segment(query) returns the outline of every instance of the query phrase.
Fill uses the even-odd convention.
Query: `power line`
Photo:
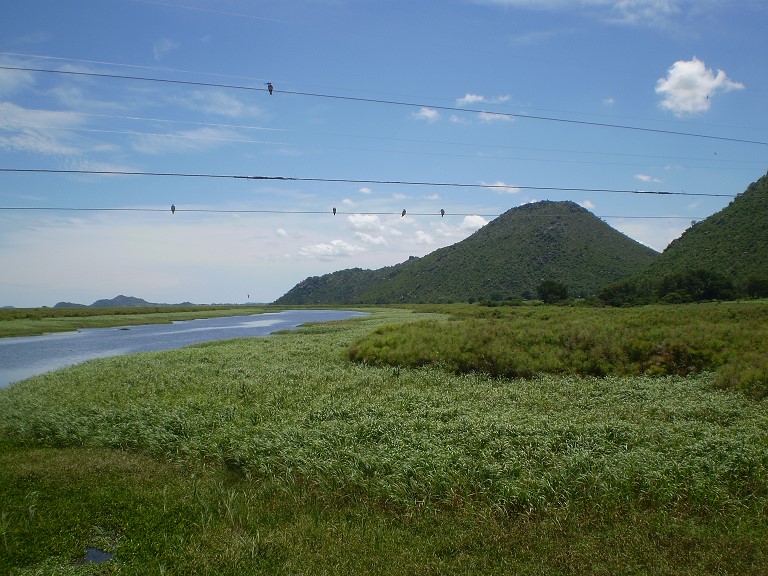
[[[681,136],[756,145],[768,146],[768,142],[696,133],[600,122],[506,112],[499,112],[479,109],[391,100],[347,96],[308,92],[273,89],[275,93],[282,94],[368,103],[432,109],[447,111],[490,115],[503,117],[545,121],[586,126],[629,130],[660,134]],[[193,86],[266,92],[268,88],[196,81],[91,72],[56,70],[40,68],[5,66],[0,66],[0,69],[104,78],[131,80]]]
[[[340,183],[442,187],[496,189],[508,190],[513,189],[519,189],[543,191],[582,192],[633,194],[681,196],[720,197],[736,197],[732,194],[703,193],[599,188],[512,185],[504,184],[484,184],[418,181],[358,179],[248,175],[234,175],[203,173],[158,172],[112,170],[62,169],[4,168],[0,167],[0,173],[24,173],[102,175],[142,176],[198,178],[273,181]]]
[[[339,210],[334,211],[328,210],[274,210],[252,209],[216,209],[194,208],[182,208],[174,205],[172,210],[174,214],[178,212],[220,214],[270,214],[293,215],[357,215],[402,216],[402,211],[386,212],[365,212],[357,211],[347,212]],[[169,208],[133,208],[123,207],[119,208],[109,207],[98,208],[88,207],[12,207],[0,206],[0,211],[65,211],[104,212],[130,212],[165,213],[169,212]],[[480,216],[486,218],[496,218],[502,214],[460,213],[447,211],[443,213],[439,212],[407,212],[407,216],[459,216],[463,217],[474,216]],[[608,219],[653,219],[668,220],[672,219],[689,220],[701,220],[701,217],[681,216],[639,216],[595,215],[599,218]]]

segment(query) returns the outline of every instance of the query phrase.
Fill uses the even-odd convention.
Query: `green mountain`
[[[725,300],[743,297],[768,297],[768,174],[752,184],[726,207],[704,220],[693,225],[666,248],[664,252],[645,269],[629,278],[607,286],[598,293],[599,300],[617,306],[665,302],[688,302],[706,300]]]
[[[303,280],[274,303],[281,304],[423,303],[535,297],[537,288],[543,281],[550,280],[564,284],[572,296],[594,295],[603,286],[627,277],[648,266],[659,254],[620,233],[576,203],[544,201],[525,205],[509,210],[461,242],[435,251],[421,258],[412,257],[406,262],[377,270],[349,269]]]
[[[669,245],[664,251],[640,276],[649,279],[660,279],[669,275],[698,270],[705,270],[725,275],[738,285],[752,278],[768,278],[768,173],[741,193],[725,208],[704,220],[695,224]]]

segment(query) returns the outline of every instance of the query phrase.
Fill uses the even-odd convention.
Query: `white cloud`
[[[367,187],[360,187],[358,191],[359,193],[367,195],[371,194],[373,191],[371,188]]]
[[[298,255],[305,258],[314,258],[322,260],[327,260],[339,257],[344,257],[353,255],[364,250],[363,248],[351,244],[340,239],[336,239],[326,243],[320,243],[299,248]]]
[[[464,106],[479,103],[498,104],[502,104],[510,100],[510,95],[504,95],[488,98],[481,95],[470,93],[466,93],[463,97],[456,100],[456,104],[460,106]]]
[[[481,122],[488,123],[496,121],[512,121],[514,118],[511,116],[502,114],[487,112],[479,112],[478,116]]]
[[[589,200],[585,200],[580,203],[580,205],[584,208],[589,210],[593,210],[595,208],[595,204]]]
[[[376,236],[366,233],[357,231],[359,232],[355,232],[355,236],[362,242],[366,244],[377,245],[387,245],[387,241],[384,237],[380,235]]]
[[[694,57],[691,61],[678,60],[668,70],[667,77],[658,79],[655,91],[663,97],[660,107],[671,111],[678,116],[703,112],[710,108],[712,97],[719,92],[744,89],[744,85],[729,79],[724,71],[718,70],[716,74],[701,61]]]
[[[645,183],[660,183],[663,182],[659,179],[649,175],[641,174],[636,174],[634,177],[635,179]]]
[[[458,227],[463,231],[469,231],[473,232],[485,226],[488,222],[484,217],[477,215],[471,215],[469,216],[465,216],[461,223]]]
[[[483,96],[475,94],[467,93],[465,96],[456,100],[457,105],[463,106],[464,105],[472,104],[485,101],[485,98]]]
[[[422,230],[418,230],[416,233],[416,241],[418,244],[431,245],[435,244],[435,240],[431,235],[426,232]]]
[[[281,238],[286,238],[289,236],[286,230],[282,228],[278,228],[276,231],[277,236]]]
[[[603,99],[603,104],[607,106],[613,106],[615,103],[615,99],[610,97],[608,98]]]
[[[429,123],[434,123],[439,119],[440,115],[438,111],[432,108],[426,107],[421,107],[418,112],[412,113],[411,117],[417,120],[423,120]]]
[[[490,182],[486,182],[482,181],[481,184],[484,186],[490,187],[494,190],[498,192],[513,194],[519,193],[520,189],[512,185],[506,183],[502,181]]]

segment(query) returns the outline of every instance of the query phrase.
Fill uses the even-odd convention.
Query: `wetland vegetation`
[[[265,338],[209,343],[178,350],[102,359],[27,380],[0,392],[0,573],[19,574],[763,574],[768,563],[768,417],[759,374],[766,351],[765,301],[740,304],[610,309],[456,306],[372,310],[372,315],[347,321],[319,324]],[[685,371],[656,361],[658,346],[683,350]],[[80,564],[88,546],[115,554],[105,564]],[[529,370],[494,370],[493,365],[514,366],[513,353],[524,355]],[[599,359],[600,371],[583,368],[590,349]],[[748,386],[739,378],[756,362]]]

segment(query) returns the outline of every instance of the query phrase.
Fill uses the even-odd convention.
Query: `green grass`
[[[279,311],[283,309],[265,306],[164,306],[156,307],[134,307],[92,308],[85,307],[69,308],[12,308],[0,309],[0,337],[12,337],[38,335],[48,333],[70,331],[87,328],[98,328],[120,326],[130,326],[161,323],[170,323],[174,321],[254,314]]]
[[[673,306],[663,305],[619,309],[615,308],[528,306],[490,308],[464,305],[420,308],[451,312],[451,320],[431,319],[416,323],[383,326],[357,340],[349,350],[350,359],[371,364],[401,366],[437,365],[456,373],[482,372],[499,377],[532,377],[541,373],[585,376],[680,375],[715,372],[717,385],[741,390],[758,399],[768,394],[768,301],[754,301],[742,303],[711,303]]]
[[[200,345],[180,350],[97,360],[25,381],[0,392],[0,573],[48,574],[324,574],[763,574],[768,563],[768,417],[764,402],[714,387],[714,375],[593,377],[544,375],[526,379],[493,378],[480,373],[454,374],[437,367],[375,366],[347,361],[348,348],[380,325],[419,322],[425,316],[389,309],[360,319],[319,325],[265,339],[246,339]],[[114,559],[104,565],[75,566],[95,541],[116,552]]]

